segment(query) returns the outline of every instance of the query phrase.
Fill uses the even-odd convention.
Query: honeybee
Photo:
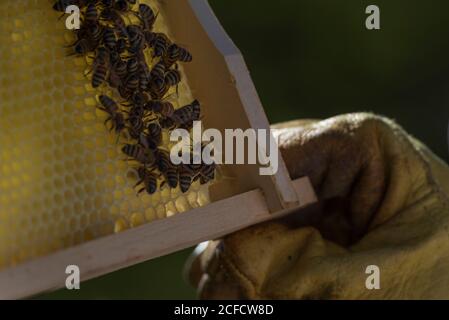
[[[114,29],[109,27],[105,27],[103,35],[103,42],[106,47],[111,50],[115,49],[117,46],[117,38]]]
[[[150,74],[150,70],[147,64],[145,55],[143,51],[140,51],[133,55],[133,56],[138,62],[139,65],[142,70],[149,75]]]
[[[119,53],[115,50],[109,50],[109,60],[111,65],[114,65],[117,61],[121,61],[122,59]]]
[[[188,129],[191,129],[193,121],[196,121],[200,119],[201,108],[198,100],[195,100],[190,104],[182,107],[176,110],[171,118],[177,127]]]
[[[153,42],[156,37],[156,34],[151,31],[147,30],[144,30],[144,36],[146,44],[150,47],[151,47]]]
[[[150,81],[148,75],[147,77],[147,73],[143,71],[142,70],[139,74],[139,89],[143,92],[144,92],[148,89]]]
[[[160,184],[161,189],[166,183],[171,188],[176,188],[178,184],[178,167],[174,165],[171,161],[169,152],[160,148],[156,148],[154,152],[156,159],[156,165],[158,169],[164,177],[164,181]]]
[[[153,150],[156,158],[156,165],[158,169],[161,173],[166,172],[170,167],[174,166],[171,161],[170,159],[170,155],[168,151],[160,148],[157,148]]]
[[[157,78],[155,77],[164,78],[166,73],[166,68],[164,63],[162,62],[164,61],[159,61],[159,62],[155,64],[151,70],[150,74],[152,78]]]
[[[145,4],[139,4],[138,13],[138,17],[141,21],[143,25],[143,29],[149,31],[151,30],[157,17],[151,7]]]
[[[86,28],[89,39],[97,46],[101,40],[103,35],[103,28],[100,24],[96,23],[91,23],[93,24],[89,24]]]
[[[136,59],[138,64],[137,68],[139,73],[140,83],[139,87],[141,91],[147,91],[150,82],[151,72],[147,64],[145,56],[142,51],[139,51],[134,57],[134,59]]]
[[[75,5],[79,7],[80,9],[84,7],[87,3],[89,1],[85,0],[59,0],[54,3],[53,8],[56,11],[63,12],[65,13],[66,8],[71,5]]]
[[[202,164],[201,167],[200,174],[199,172],[200,182],[202,184],[204,184],[212,180],[214,180],[215,176],[216,164],[214,163],[210,164]]]
[[[79,39],[74,45],[74,54],[83,55],[87,54],[87,53],[91,52],[95,49],[96,45],[96,43],[94,43],[88,39]]]
[[[164,118],[171,117],[172,117],[175,111],[173,104],[167,101],[159,100],[151,100],[145,105],[145,109],[153,111],[157,113]]]
[[[178,61],[179,57],[179,48],[176,44],[172,44],[168,47],[167,52],[167,53],[163,60],[166,67],[168,68]]]
[[[82,28],[78,30],[77,30],[76,34],[77,40],[72,44],[65,47],[73,47],[74,49],[74,54],[84,55],[95,50],[98,44],[98,41],[92,36],[96,35],[95,30],[89,29],[85,27]]]
[[[191,170],[195,173],[195,176],[194,181],[195,181],[199,178],[199,174],[202,166],[201,162],[200,164],[195,164],[191,163],[188,165]]]
[[[98,87],[106,80],[108,73],[108,64],[104,63],[99,63],[94,66],[93,70],[92,79],[91,83],[93,88],[97,88]]]
[[[138,88],[139,84],[139,76],[136,74],[131,74],[126,78],[125,85],[125,90],[131,93],[133,92]]]
[[[143,120],[143,114],[140,114],[141,110],[139,110],[141,108],[136,107],[132,108],[137,110],[136,112],[135,110],[133,115],[132,113],[128,119],[129,128],[128,126],[128,132],[131,138],[135,139],[139,139],[145,128],[145,124]]]
[[[110,69],[109,72],[109,74],[107,80],[108,84],[113,88],[117,88],[122,84],[120,76],[118,75],[114,69]]]
[[[175,128],[176,126],[176,125],[173,119],[168,117],[167,118],[163,118],[159,119],[159,123],[162,128],[165,129],[171,130]]]
[[[126,27],[129,38],[129,40],[133,40],[131,39],[137,36],[143,36],[143,32],[142,27],[136,24],[130,24]]]
[[[116,48],[116,52],[119,54],[121,54],[125,52],[127,48],[127,43],[125,38],[119,38],[118,40],[117,38]]]
[[[133,104],[130,104],[134,107],[140,108],[142,111],[142,116],[145,109],[146,111],[145,106],[148,103],[149,99],[148,95],[146,93],[138,91],[136,91],[132,96],[131,103]]]
[[[184,62],[190,62],[194,59],[193,58],[190,52],[186,49],[178,46],[179,52],[179,61]]]
[[[85,21],[92,24],[97,23],[99,17],[98,14],[97,8],[95,3],[92,2],[88,4],[84,17]]]
[[[168,68],[178,61],[183,62],[191,62],[193,59],[191,53],[186,49],[181,47],[176,44],[172,44],[167,48],[167,53],[164,58],[164,62],[167,68]]]
[[[168,71],[165,75],[165,79],[166,85],[170,87],[175,86],[176,86],[176,94],[178,94],[178,86],[181,81],[181,74],[177,69],[172,69]]]
[[[126,100],[130,99],[132,95],[132,91],[129,90],[122,82],[117,88],[119,93],[122,98]]]
[[[149,148],[154,149],[158,146],[159,146],[162,140],[162,130],[161,126],[157,123],[155,122],[151,122],[147,127],[148,134],[146,136],[146,144],[147,144]]]
[[[106,8],[110,8],[112,7],[115,0],[100,0],[100,4],[104,10]]]
[[[124,104],[123,105],[131,108],[128,112],[130,116],[130,117],[135,116],[144,117],[146,110],[144,107],[145,104],[148,100],[148,96],[144,93],[139,91],[135,91],[130,97],[128,100],[128,103]]]
[[[163,57],[167,52],[170,45],[170,41],[166,35],[162,33],[157,33],[151,43],[151,47],[153,47],[153,57]]]
[[[106,79],[107,73],[108,75],[109,63],[109,55],[105,47],[99,47],[92,66],[93,73],[92,76],[92,87],[94,88],[98,88]]]
[[[155,158],[153,153],[150,149],[146,148],[139,144],[125,144],[122,148],[122,152],[129,157],[148,167],[148,166],[151,167],[155,162]]]
[[[101,35],[101,30],[97,26],[90,29],[82,29],[78,30],[77,35],[77,41],[73,44],[66,47],[74,47],[74,53],[69,55],[85,55],[96,50],[99,42],[98,36]]]
[[[118,104],[111,98],[109,96],[105,95],[100,95],[99,98],[99,100],[103,107],[102,111],[103,110],[109,113],[117,113],[119,110]]]
[[[153,99],[160,99],[165,96],[165,95],[169,89],[169,87],[166,83],[164,78],[156,77],[151,79],[150,86],[150,94]]]
[[[124,73],[121,67],[120,62],[117,62],[113,67],[109,69],[109,73],[108,82],[111,87],[114,88],[118,89],[123,83],[122,79],[124,78],[124,74],[126,74],[126,63],[125,65],[125,69]]]
[[[139,63],[137,59],[135,58],[130,58],[127,62],[127,71],[129,74],[133,74],[137,72],[139,69]]]
[[[126,77],[127,73],[127,65],[124,61],[120,59],[121,60],[116,61],[114,64],[113,68],[116,74],[122,79]]]
[[[117,11],[124,12],[122,13],[129,11],[130,9],[131,4],[130,1],[124,0],[116,0],[114,6],[114,7]]]
[[[183,164],[180,166],[179,173],[179,184],[181,192],[183,193],[187,192],[190,188],[194,178],[195,178],[195,172],[187,165]]]
[[[194,121],[199,120],[201,117],[201,106],[198,100],[194,100],[191,105],[192,109],[192,116]]]
[[[165,179],[161,184],[160,187],[162,188],[166,183],[171,188],[176,188],[178,184],[178,169],[177,167],[172,165],[173,166],[169,166],[164,172],[161,172]]]
[[[114,9],[110,7],[107,7],[101,12],[100,17],[103,20],[105,20],[112,23],[119,32],[120,35],[124,37],[128,37],[128,34],[126,28],[126,24],[125,22],[119,13]]]
[[[105,125],[108,121],[112,121],[112,123],[111,130],[115,130],[115,131],[118,135],[124,128],[125,130],[125,121],[123,116],[119,109],[119,108],[116,102],[111,98],[105,95],[100,95],[99,100],[102,106],[103,107],[98,107],[99,109],[104,111],[108,113],[108,117],[105,121]]]
[[[108,64],[110,60],[110,56],[109,52],[106,48],[101,46],[97,49],[96,54],[94,60],[94,65],[103,64]]]
[[[177,86],[181,80],[181,74],[178,70],[174,69],[170,69],[172,70],[167,71],[165,75],[165,81],[167,85],[172,86]]]
[[[130,42],[130,46],[128,47],[128,51],[132,54],[136,54],[143,50],[145,46],[145,43],[144,38],[138,37],[136,38],[134,38],[134,42]]]
[[[111,62],[111,58],[108,50],[104,47],[99,47],[96,52],[95,58],[94,58],[91,69],[89,71],[86,75],[93,72],[92,79],[92,86],[95,88],[101,85],[105,80],[107,78],[108,70],[111,74],[113,70],[109,70],[109,66]],[[109,76],[114,77],[112,74]]]
[[[127,28],[128,37],[129,45],[128,51],[133,54],[136,54],[141,51],[145,48],[146,42],[143,32],[143,31],[140,26],[136,25],[128,25]]]
[[[154,151],[156,150],[159,144],[154,140],[153,139],[150,135],[143,132],[140,135],[139,142],[141,145]],[[156,156],[156,165],[157,163],[157,154]]]
[[[143,184],[143,188],[141,188],[138,192],[138,194],[143,193],[141,192],[146,191],[149,195],[154,194],[157,190],[157,175],[156,175],[143,166],[139,167],[138,171],[139,180],[134,187],[136,187],[141,184]]]

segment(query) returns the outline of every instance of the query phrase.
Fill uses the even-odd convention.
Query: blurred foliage
[[[441,157],[448,159],[447,137],[449,89],[449,2],[445,0],[422,1],[414,0],[377,0],[373,1],[347,0],[279,0],[275,1],[237,0],[211,0],[212,5],[228,33],[243,53],[270,121],[277,122],[297,118],[326,118],[338,114],[360,111],[372,111],[395,119],[407,130],[425,142]],[[381,12],[381,30],[368,31],[365,27],[365,8],[372,3],[378,5]]]
[[[324,118],[343,113],[362,111],[370,111],[396,119],[404,128],[426,143],[442,158],[448,159],[447,131],[449,112],[449,1],[387,0],[363,1],[357,0],[243,0],[211,0],[211,5],[228,33],[243,53],[270,121],[276,122],[299,118]],[[140,298],[159,299],[168,298],[181,299],[194,297],[194,291],[182,280],[181,271],[189,250],[148,262],[83,283],[80,292],[60,291],[42,296],[42,298]],[[365,8],[371,4],[379,5],[381,12],[381,31],[368,31],[365,27]]]
[[[95,279],[80,283],[80,290],[72,290],[62,289],[55,292],[44,294],[35,298],[40,299],[191,299],[195,298],[195,290],[188,285],[183,278],[183,268],[184,264],[192,250],[185,250],[180,252],[117,271]]]

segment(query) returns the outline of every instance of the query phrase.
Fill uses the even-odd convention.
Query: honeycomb
[[[73,32],[65,28],[64,19],[58,20],[60,14],[52,10],[53,0],[1,0],[0,5],[0,253],[0,269],[97,238],[167,217],[207,204],[209,200],[207,185],[201,186],[196,181],[188,193],[182,194],[178,188],[174,189],[165,188],[152,195],[144,194],[138,195],[133,187],[137,179],[136,173],[125,160],[115,134],[109,133],[103,122],[107,115],[96,108],[98,94],[107,93],[108,88],[92,89],[89,78],[84,75],[91,62],[89,58],[69,56],[67,46],[74,42]],[[139,1],[150,4],[159,14],[154,30],[166,33],[174,40],[164,19],[164,13],[156,0]],[[183,80],[179,87],[179,97],[176,107],[192,102],[192,95],[184,73]],[[169,138],[165,132],[164,138],[166,144]]]

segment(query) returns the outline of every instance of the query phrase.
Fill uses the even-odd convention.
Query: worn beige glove
[[[347,114],[319,122],[292,122],[275,126],[281,150],[292,178],[309,176],[320,200],[319,208],[315,208],[309,226],[296,225],[293,217],[284,221],[270,222],[235,233],[219,241],[210,242],[206,250],[194,260],[190,267],[190,279],[198,287],[200,298],[358,299],[449,298],[449,168],[423,145],[408,135],[393,121],[369,114]],[[380,290],[367,290],[365,269],[371,265],[378,266],[380,271]]]

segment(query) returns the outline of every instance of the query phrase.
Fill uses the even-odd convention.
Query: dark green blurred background
[[[298,118],[326,118],[337,114],[360,111],[370,111],[394,118],[409,131],[429,145],[441,157],[448,161],[447,132],[449,112],[449,0],[374,0],[370,1],[352,0],[210,0],[211,4],[222,24],[244,55],[270,121],[276,122]],[[183,264],[190,250],[182,252],[145,263],[81,284],[81,290],[76,292],[64,290],[41,296],[40,298],[118,298],[174,299],[195,298],[195,292],[183,281],[181,273]],[[365,8],[371,4],[379,5],[381,12],[381,31],[368,31],[365,27]]]

